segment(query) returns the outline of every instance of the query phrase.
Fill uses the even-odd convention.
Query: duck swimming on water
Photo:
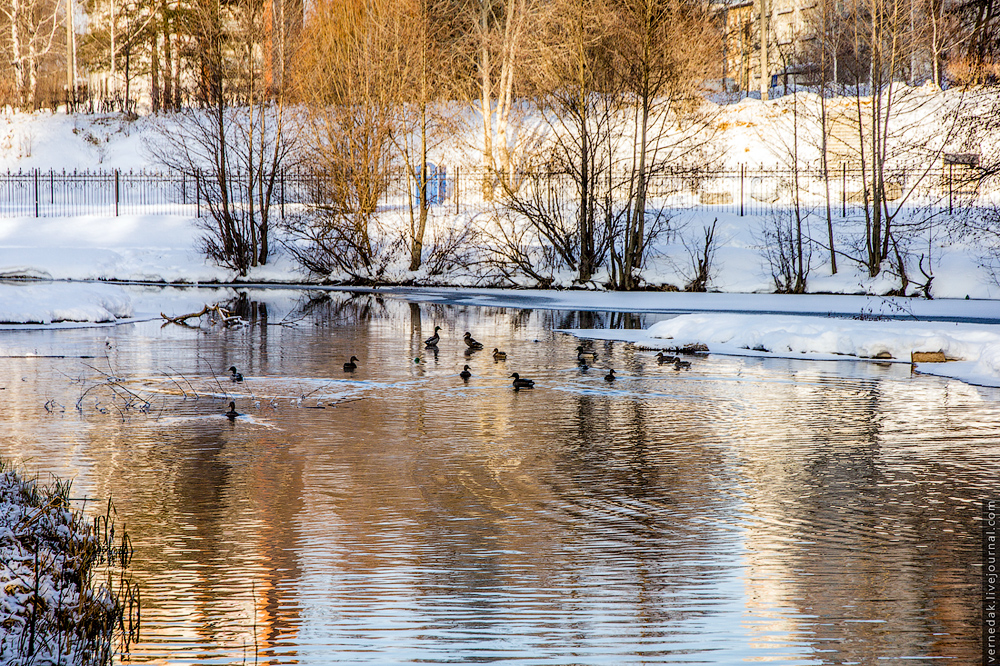
[[[656,358],[659,364],[673,364],[678,360],[676,356],[665,355],[661,350],[657,355]]]
[[[462,379],[467,381],[471,376],[469,365],[464,365],[463,371],[459,374]]]
[[[438,332],[441,328],[440,326],[435,326],[433,335],[425,340],[425,347],[436,347],[440,339]]]
[[[578,353],[577,356],[578,360],[587,362],[591,362],[596,361],[597,357],[597,353],[592,350],[587,350],[581,345],[576,348]]]
[[[242,374],[238,372],[237,368],[235,366],[231,366],[228,370],[231,374],[231,381],[237,383],[242,382],[244,378]]]
[[[526,378],[521,378],[518,373],[514,372],[510,377],[513,378],[513,387],[516,389],[529,389],[534,387],[534,381],[530,379]]]
[[[229,402],[229,411],[225,412],[225,416],[232,420],[236,420],[234,419],[241,415],[241,414],[236,411],[235,406],[235,402]]]
[[[505,361],[507,358],[507,353],[498,349],[499,348],[494,348],[493,353],[493,357],[495,361]]]
[[[351,356],[348,362],[345,363],[343,367],[345,372],[354,372],[357,368],[357,363],[358,359],[354,356]]]
[[[475,350],[479,350],[483,349],[483,345],[474,339],[469,332],[465,332],[464,336],[464,340],[469,349]]]
[[[615,372],[613,368],[611,368],[608,373],[604,378],[606,382],[611,382],[615,381],[616,377],[615,376]]]

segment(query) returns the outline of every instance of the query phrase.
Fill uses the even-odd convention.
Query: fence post
[[[54,171],[50,167],[50,204],[54,206]]]
[[[39,216],[39,195],[38,174],[39,170],[36,168],[34,171],[34,199],[35,217],[38,218]]]
[[[281,215],[283,222],[285,219],[285,204],[286,200],[285,181],[285,173],[282,169],[281,176],[280,184],[281,190]]]
[[[200,201],[201,197],[200,176],[200,169],[195,169],[196,191],[196,198],[197,210],[196,217],[200,219],[200,208],[201,210]]]
[[[459,214],[460,175],[460,166],[456,164],[455,169],[455,180],[454,189],[455,207],[455,211],[456,215]]]
[[[115,205],[115,216],[118,217],[119,215],[120,191],[120,170],[116,168],[114,171],[114,183]]]
[[[741,163],[740,168],[740,217],[744,216],[744,185],[745,165]]]

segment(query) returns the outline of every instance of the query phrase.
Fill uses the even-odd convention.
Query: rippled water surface
[[[654,354],[622,343],[596,343],[598,366],[586,371],[575,362],[576,339],[555,328],[621,325],[620,316],[437,306],[336,294],[323,302],[256,306],[254,323],[241,330],[206,332],[152,323],[101,329],[0,332],[0,455],[35,471],[74,479],[74,496],[114,501],[136,548],[133,569],[143,597],[142,637],[130,656],[133,663],[330,663],[721,664],[764,661],[777,664],[974,663],[980,659],[980,500],[996,492],[1000,453],[1000,392],[910,373],[909,365],[791,361],[714,356],[694,358],[688,372],[657,365]],[[508,376],[516,371],[537,381],[532,391],[513,391]],[[460,337],[468,329],[488,349],[467,356]],[[439,354],[426,354],[420,342],[442,325]],[[247,377],[239,386],[225,376],[232,364]],[[231,399],[243,416],[231,421],[222,415]],[[341,366],[353,353],[360,369],[346,375]],[[509,352],[507,362],[493,362],[493,346]],[[602,378],[611,365],[620,377],[611,385]],[[474,375],[466,384],[457,375],[466,363]]]

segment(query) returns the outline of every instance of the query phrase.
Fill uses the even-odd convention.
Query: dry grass
[[[0,636],[0,664],[54,663],[91,664],[110,664],[116,654],[125,653],[139,634],[139,591],[126,574],[133,552],[125,530],[115,530],[114,511],[110,501],[104,514],[91,522],[82,512],[70,508],[70,483],[55,481],[49,486],[23,477],[0,461]]]

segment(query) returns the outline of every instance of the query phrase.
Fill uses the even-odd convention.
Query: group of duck
[[[578,361],[583,370],[588,370],[590,365],[598,360],[598,352],[580,345],[576,347]],[[690,369],[691,363],[675,356],[667,355],[660,351],[656,357],[659,365],[673,365],[675,370]],[[512,385],[515,390],[533,388],[535,382],[514,372],[508,377],[513,380]],[[463,338],[467,347],[466,355],[484,349],[484,345],[474,339],[470,332],[465,332]],[[424,341],[425,349],[436,351],[440,338],[441,326],[435,326],[433,335]],[[352,355],[343,366],[344,372],[354,372],[358,367],[359,358]],[[243,383],[243,376],[234,365],[228,369],[232,383]],[[506,361],[507,353],[495,347],[492,353],[495,362]],[[470,365],[465,364],[459,376],[467,382],[471,377]],[[234,420],[239,414],[235,409],[235,403],[230,401],[230,410],[224,414]],[[609,368],[604,378],[608,383],[616,381],[614,368]]]
[[[583,370],[589,369],[589,364],[593,364],[598,358],[597,352],[580,345],[576,348],[577,358]],[[659,365],[672,364],[675,370],[690,369],[691,363],[682,359],[659,352],[656,357]],[[484,345],[473,338],[470,332],[466,331],[463,336],[463,340],[467,347],[465,352],[467,355],[484,349]],[[515,371],[508,377],[513,380],[512,384],[515,389],[529,389],[534,387],[534,380],[522,377]],[[441,327],[435,325],[433,335],[424,341],[425,349],[436,351],[441,338],[440,333]],[[358,359],[352,356],[343,366],[346,373],[356,371]],[[495,362],[506,361],[507,353],[495,347],[492,353]],[[467,363],[459,374],[463,380],[467,381],[472,377],[470,367]],[[608,383],[616,381],[614,368],[609,368],[604,378]]]
[[[466,331],[462,339],[466,345],[466,355],[484,349],[484,345],[473,338],[470,332]],[[534,387],[534,381],[520,376],[516,371],[509,377],[513,380],[512,384],[515,390],[522,389],[529,389]],[[433,334],[424,341],[425,349],[437,352],[437,346],[440,340],[440,326],[435,326]],[[492,353],[495,362],[506,361],[507,353],[495,347]],[[470,366],[466,363],[459,375],[465,382],[471,378]]]

